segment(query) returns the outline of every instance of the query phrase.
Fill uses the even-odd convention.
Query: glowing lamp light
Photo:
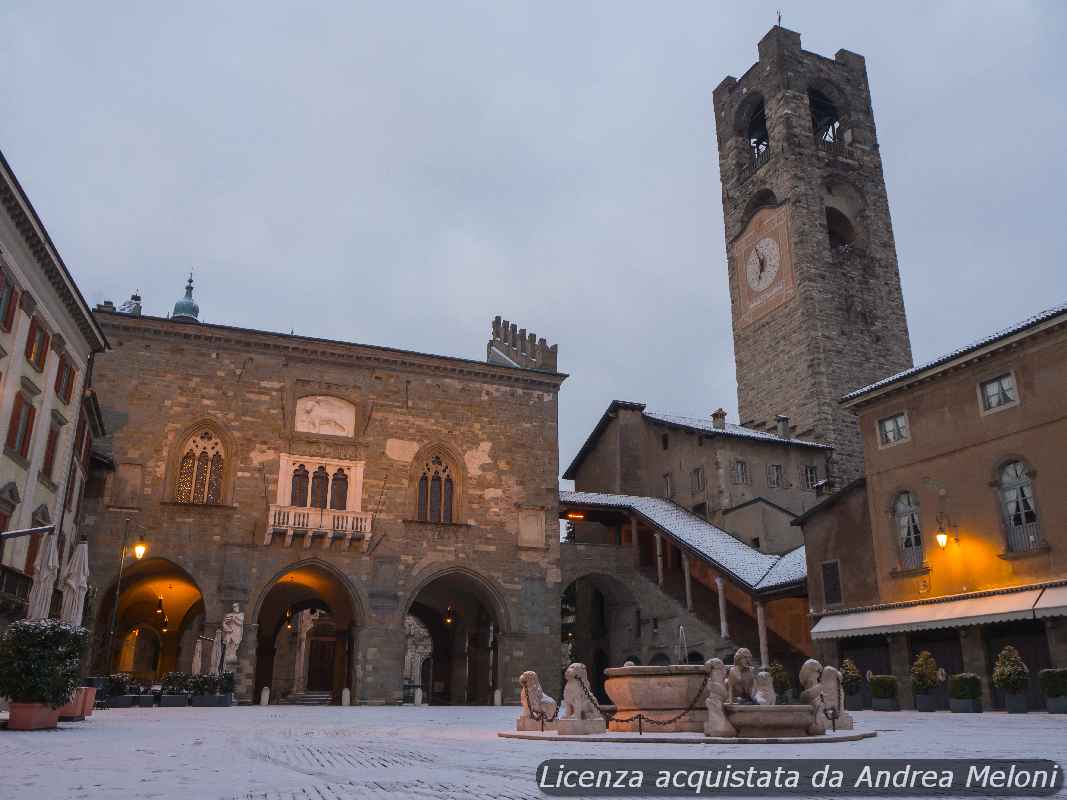
[[[939,530],[935,537],[938,544],[941,549],[943,549],[947,546],[948,538],[948,534],[943,530]]]
[[[162,632],[167,634],[169,626],[169,618],[164,614],[162,622]]]
[[[164,611],[163,606],[163,597],[160,595],[157,600],[157,604],[155,614],[163,614]]]
[[[568,520],[585,520],[585,514],[580,512],[569,512],[565,515]]]
[[[148,549],[142,534],[139,538],[138,542],[134,545],[133,550],[136,559],[138,560],[142,559]]]
[[[454,607],[450,604],[447,609],[445,618],[444,619],[445,624],[450,625],[454,622]]]

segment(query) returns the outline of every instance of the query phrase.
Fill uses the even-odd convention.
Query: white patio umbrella
[[[217,674],[219,673],[223,650],[222,637],[222,631],[220,627],[215,634],[211,654],[211,661],[208,669],[205,674]]]
[[[190,670],[190,674],[195,675],[199,675],[201,672],[201,668],[203,644],[202,638],[198,637],[195,643]]]
[[[88,583],[89,571],[87,542],[82,541],[75,548],[67,564],[62,579],[63,601],[60,619],[65,622],[81,626]]]
[[[48,618],[54,588],[59,567],[59,558],[56,534],[46,535],[45,545],[39,553],[35,570],[34,580],[29,597],[27,616],[28,620],[44,619]]]

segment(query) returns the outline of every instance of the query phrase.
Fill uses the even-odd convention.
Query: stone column
[[[659,532],[655,532],[655,538],[657,569],[657,579],[659,587],[663,587],[664,578],[663,545],[662,536]]]
[[[984,637],[980,626],[967,626],[958,629],[964,671],[974,673],[980,676],[982,687],[982,701],[984,710],[991,710],[993,706],[993,701],[991,679],[987,665],[986,658]]]
[[[637,522],[636,518],[631,517],[630,522],[631,544],[633,559],[633,565],[636,570],[640,567],[640,551]]]
[[[905,710],[914,709],[914,695],[911,684],[910,673],[910,658],[907,635],[902,633],[888,635],[888,638],[891,673],[897,678],[899,691],[898,696],[900,707]]]
[[[763,668],[767,668],[769,664],[767,638],[767,631],[764,604],[760,601],[755,601],[757,621],[759,646],[760,650],[760,663]]]
[[[692,612],[693,608],[692,591],[690,567],[689,558],[686,552],[682,551],[682,564],[684,573],[686,605],[688,611]]]
[[[298,645],[294,663],[293,694],[306,692],[307,680],[307,671],[309,655],[308,650],[308,640],[310,631],[314,623],[313,611],[304,609],[297,618],[297,629]]]
[[[716,576],[715,580],[718,598],[720,622],[720,636],[724,639],[729,638],[729,633],[727,621],[727,608],[724,590],[724,579],[720,576]]]
[[[254,696],[255,688],[254,684],[258,653],[258,624],[244,625],[245,633],[239,652],[237,663],[234,668],[235,672],[235,696],[238,701],[256,702]]]

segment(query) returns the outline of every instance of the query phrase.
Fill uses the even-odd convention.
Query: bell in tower
[[[727,76],[713,92],[724,215],[741,424],[773,431],[777,414],[787,414],[793,422],[792,435],[824,441],[835,446],[834,477],[841,483],[862,474],[862,445],[855,417],[838,406],[841,395],[912,366],[912,361],[895,248],[864,58],[842,49],[831,59],[802,50],[799,34],[776,25],[758,44],[759,61],[739,79]]]

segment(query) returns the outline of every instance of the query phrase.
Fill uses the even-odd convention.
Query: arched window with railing
[[[197,431],[184,442],[175,478],[174,495],[175,500],[180,503],[212,505],[223,504],[224,480],[227,455],[222,441],[214,431],[207,429],[202,429]]]
[[[902,491],[894,498],[893,513],[897,531],[901,565],[902,569],[917,569],[922,567],[924,563],[924,555],[920,522],[919,502],[911,491]]]
[[[1023,552],[1042,548],[1041,533],[1031,471],[1025,463],[1020,460],[1011,460],[1001,466],[998,475],[998,486],[1005,529],[1008,552]]]

